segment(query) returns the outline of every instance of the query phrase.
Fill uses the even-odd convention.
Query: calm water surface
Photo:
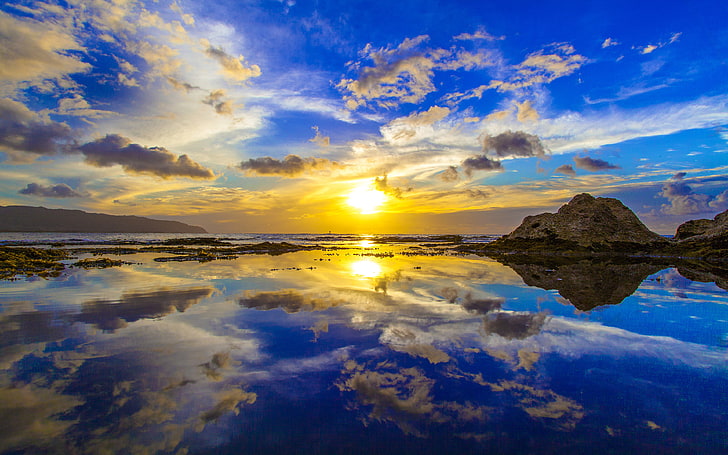
[[[516,453],[728,453],[728,292],[712,282],[689,281],[676,269],[638,264],[507,265],[477,256],[431,255],[432,246],[412,244],[375,245],[363,238],[331,238],[325,244],[347,248],[273,255],[251,255],[209,262],[154,262],[158,254],[143,253],[119,257],[134,264],[99,270],[70,269],[59,278],[0,281],[0,453],[301,453]]]

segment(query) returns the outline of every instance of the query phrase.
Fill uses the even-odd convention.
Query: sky
[[[513,230],[525,216],[553,211],[579,193],[619,198],[654,231],[670,235],[683,220],[712,217],[728,207],[728,7],[723,0],[613,2],[577,1],[330,1],[270,0],[246,1],[125,0],[9,1],[0,7],[0,205],[29,205],[176,220],[202,226],[211,232],[468,233],[501,234]]]

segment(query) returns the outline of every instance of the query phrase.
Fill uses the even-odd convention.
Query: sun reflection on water
[[[370,259],[363,259],[358,261],[351,263],[350,267],[353,275],[358,276],[369,278],[373,278],[381,275],[382,271],[380,264]]]

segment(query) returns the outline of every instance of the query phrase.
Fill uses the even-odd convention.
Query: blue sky
[[[669,234],[683,220],[710,217],[728,208],[728,9],[722,1],[614,2],[434,2],[175,1],[77,0],[62,2],[5,2],[0,10],[0,205],[31,205],[182,220],[219,232],[328,232],[505,233],[515,227],[525,215],[554,210],[580,192],[620,198],[654,230]]]

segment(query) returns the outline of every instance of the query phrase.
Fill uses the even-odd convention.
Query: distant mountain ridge
[[[136,216],[122,216],[85,212],[80,210],[50,209],[43,207],[19,206],[0,206],[0,232],[65,232],[116,233],[208,233],[204,228],[175,221],[158,220]]]

